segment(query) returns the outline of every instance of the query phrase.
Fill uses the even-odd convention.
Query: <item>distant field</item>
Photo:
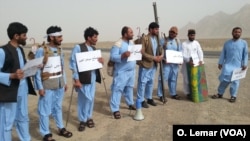
[[[221,50],[225,41],[229,39],[197,39],[200,43],[202,48],[206,51],[211,51],[216,50],[214,51]],[[244,38],[248,43],[248,48],[250,45],[250,38]]]
[[[197,39],[200,43],[202,48],[203,48],[204,51],[217,51],[221,50],[222,47],[225,41],[229,39]],[[110,41],[101,41],[97,43],[96,47],[98,48],[107,49],[111,48],[115,41],[114,42]],[[64,48],[73,48],[74,46],[75,45],[80,43],[63,43],[62,46]],[[248,46],[250,46],[250,38],[243,38],[248,42]],[[181,39],[181,41],[187,40],[185,39]],[[32,45],[26,45],[29,47]]]

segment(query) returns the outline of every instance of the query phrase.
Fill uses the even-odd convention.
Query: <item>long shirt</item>
[[[230,81],[231,76],[233,71],[238,68],[240,68],[243,66],[247,66],[248,62],[248,45],[246,41],[241,39],[235,40],[231,40],[233,39],[226,41],[223,47],[223,49],[220,55],[220,57],[218,63],[218,64],[222,65],[222,70],[220,78],[220,80],[223,80]]]

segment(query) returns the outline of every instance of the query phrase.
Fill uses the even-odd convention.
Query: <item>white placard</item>
[[[43,58],[45,57],[39,57],[41,58],[36,58],[29,61],[28,61],[22,69],[24,72],[24,77],[27,77],[35,75],[37,71],[41,66],[42,68],[43,62]]]
[[[103,67],[102,63],[99,62],[98,59],[99,58],[101,57],[101,51],[99,50],[94,50],[96,51],[92,51],[76,53],[76,59],[77,63],[78,71],[81,72],[97,69],[98,69]]]
[[[234,70],[232,76],[231,81],[233,81],[245,78],[246,74],[248,68],[247,68],[244,70],[241,69],[243,68],[238,68]]]
[[[54,73],[56,73],[61,72],[59,75],[51,76],[50,75],[49,79],[54,78],[60,77],[62,75],[62,68],[61,63],[60,56],[51,56],[50,58],[49,56],[46,64],[43,69],[43,72]]]
[[[183,62],[183,56],[182,52],[171,50],[166,50],[166,57],[167,63],[182,64]]]
[[[199,66],[199,61],[200,63],[199,57],[197,53],[193,53],[192,55],[191,53],[191,57],[193,62],[193,66]]]
[[[127,60],[128,61],[132,61],[141,60],[142,59],[141,48],[142,50],[142,45],[140,44],[136,44],[138,45],[129,45],[128,47],[128,51],[132,53],[130,55]]]

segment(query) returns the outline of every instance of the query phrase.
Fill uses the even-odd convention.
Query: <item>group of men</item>
[[[148,104],[155,106],[157,105],[152,97],[154,84],[155,74],[157,70],[157,66],[162,60],[163,64],[163,76],[164,81],[168,82],[169,90],[171,97],[175,99],[180,99],[180,96],[176,94],[176,90],[177,80],[178,74],[179,64],[168,63],[165,58],[164,51],[167,50],[173,50],[181,52],[182,48],[180,41],[176,37],[178,33],[177,27],[171,27],[169,31],[169,36],[162,39],[158,39],[159,29],[159,25],[155,22],[151,22],[148,27],[148,34],[142,37],[141,43],[142,45],[141,53],[142,53],[142,61],[127,61],[127,59],[130,55],[130,53],[127,46],[135,44],[131,41],[133,38],[133,32],[131,28],[126,26],[122,28],[122,38],[114,44],[110,52],[110,60],[114,62],[114,68],[113,81],[111,89],[112,90],[110,102],[111,111],[112,111],[115,119],[120,119],[121,115],[119,110],[121,95],[123,94],[125,98],[127,104],[131,110],[135,110],[139,107],[134,107],[133,94],[133,89],[135,80],[136,62],[139,66],[138,78],[137,91],[137,101],[141,106],[145,108],[149,108]],[[163,96],[161,78],[159,75],[159,81],[158,86],[157,95],[161,101],[165,100]],[[195,48],[199,48],[202,54],[200,60],[203,61],[203,56],[202,51],[200,46],[195,46]],[[189,34],[195,35],[195,31],[190,29]],[[186,84],[188,86],[188,80]],[[187,92],[188,95],[191,92]]]
[[[68,138],[73,136],[72,132],[68,131],[63,124],[62,105],[64,94],[67,89],[67,85],[64,62],[64,55],[63,50],[60,46],[63,39],[61,27],[55,26],[50,26],[47,30],[47,44],[45,44],[36,51],[35,58],[43,57],[43,64],[38,70],[33,79],[33,84],[30,77],[24,77],[24,73],[22,69],[26,62],[25,54],[22,48],[26,43],[28,28],[20,22],[14,22],[9,24],[7,31],[10,41],[5,45],[0,48],[0,114],[0,135],[2,141],[12,141],[11,133],[13,126],[15,126],[20,140],[25,141],[30,141],[28,109],[28,94],[36,95],[36,89],[39,95],[38,106],[37,110],[39,117],[39,129],[40,133],[43,137],[43,141],[55,141],[52,136],[49,126],[49,117],[52,116],[55,120],[58,131],[58,135]],[[199,64],[203,64],[203,53],[199,43],[195,39],[195,30],[192,29],[188,30],[188,40],[182,43],[177,38],[178,30],[175,26],[170,28],[168,37],[159,40],[159,25],[153,21],[148,28],[148,34],[142,38],[142,61],[126,61],[132,52],[128,52],[128,47],[133,44],[133,29],[125,25],[121,31],[122,37],[115,43],[110,52],[110,60],[114,62],[114,67],[113,80],[111,87],[110,107],[115,119],[120,119],[121,115],[119,111],[121,95],[124,95],[127,104],[130,110],[136,110],[134,103],[133,90],[135,82],[136,64],[139,65],[137,92],[137,100],[142,107],[149,108],[148,104],[156,107],[156,103],[152,98],[155,74],[157,70],[157,64],[162,63],[163,77],[159,77],[159,81],[157,93],[159,100],[164,101],[162,86],[160,82],[162,78],[168,83],[169,93],[173,99],[180,99],[180,96],[176,93],[176,89],[179,66],[182,65],[182,70],[184,78],[184,92],[188,97],[192,94],[189,88],[189,82],[185,64],[189,64],[193,65],[191,53],[198,53]],[[94,51],[99,35],[98,31],[91,27],[87,27],[84,32],[84,36],[85,42],[74,46],[72,50],[69,62],[75,90],[78,94],[78,116],[79,122],[78,131],[84,131],[86,127],[93,128],[95,125],[93,118],[93,112],[96,82],[101,82],[101,77],[99,69],[81,72],[78,71],[76,53]],[[248,46],[245,40],[240,39],[242,29],[237,27],[232,30],[233,39],[228,40],[224,45],[219,61],[218,69],[222,69],[219,79],[220,83],[218,90],[218,94],[213,95],[212,98],[222,98],[226,88],[230,84],[230,93],[231,95],[230,102],[235,102],[239,85],[239,80],[231,82],[230,78],[234,69],[239,68],[246,69],[248,62]],[[165,50],[175,50],[183,53],[184,60],[184,64],[177,64],[169,63],[165,55]],[[58,72],[52,73],[44,71],[50,69],[51,64],[56,64]],[[97,61],[104,64],[104,60],[101,56]]]
[[[12,141],[11,131],[14,124],[15,125],[20,141],[30,141],[31,137],[29,131],[28,102],[28,94],[36,95],[35,89],[39,93],[38,107],[37,109],[39,117],[39,129],[40,133],[43,137],[43,141],[55,141],[50,130],[49,121],[51,115],[55,120],[55,122],[58,129],[58,135],[68,138],[73,136],[72,132],[68,131],[63,124],[62,105],[64,94],[68,87],[67,86],[65,69],[64,64],[64,54],[62,49],[60,46],[63,39],[62,30],[59,26],[50,26],[47,30],[47,44],[44,44],[36,50],[34,59],[43,57],[43,64],[38,69],[31,82],[30,77],[24,77],[24,72],[22,69],[26,62],[25,54],[22,48],[26,43],[28,28],[21,23],[17,22],[9,23],[9,26],[7,30],[10,41],[5,45],[0,48],[0,78],[1,76],[0,85],[1,90],[0,97],[0,124],[1,122],[0,131],[1,141]],[[76,58],[76,53],[95,50],[95,46],[98,38],[98,31],[92,27],[88,27],[84,32],[85,42],[74,47],[70,58],[70,68],[72,71],[72,77],[74,81],[74,85],[75,89],[78,93],[78,116],[80,123],[78,129],[80,131],[84,131],[85,127],[93,128],[95,124],[92,118],[94,104],[95,86],[95,82],[101,82],[99,69],[83,72],[78,72]],[[53,67],[57,67],[57,72],[50,73]],[[98,61],[103,64],[104,62],[103,58],[98,58]]]
[[[159,39],[159,25],[155,22],[151,22],[148,27],[148,34],[142,37],[141,41],[142,47],[141,52],[142,56],[142,60],[138,61],[127,61],[127,59],[130,55],[131,52],[128,51],[128,46],[133,45],[131,41],[133,38],[133,32],[131,28],[126,26],[122,28],[122,38],[113,45],[110,54],[110,60],[114,62],[114,67],[113,82],[111,88],[112,94],[111,92],[110,104],[111,110],[115,119],[120,119],[121,115],[119,109],[121,97],[122,93],[124,95],[126,102],[130,110],[135,110],[139,107],[150,108],[148,105],[157,106],[156,102],[152,99],[155,76],[158,64],[162,62],[162,77],[159,73],[158,80],[157,96],[161,102],[167,101],[163,95],[163,89],[164,82],[167,83],[169,92],[172,99],[180,100],[181,98],[176,91],[179,68],[181,65],[181,71],[183,75],[183,92],[187,97],[188,99],[192,100],[194,93],[193,89],[200,91],[199,96],[206,91],[201,90],[199,82],[204,84],[205,76],[201,77],[200,76],[204,74],[204,59],[203,51],[199,43],[195,38],[196,32],[194,29],[189,29],[187,34],[188,39],[182,43],[180,41],[177,37],[178,33],[178,28],[175,26],[171,27],[166,38],[165,34],[162,39]],[[248,45],[246,41],[240,38],[242,30],[239,26],[232,29],[232,36],[233,38],[225,42],[218,64],[218,68],[222,70],[219,77],[220,83],[218,87],[218,94],[212,95],[212,99],[222,98],[226,88],[230,83],[230,93],[231,97],[228,101],[232,102],[236,102],[237,93],[239,86],[239,80],[231,81],[233,71],[238,68],[246,69],[248,64]],[[181,52],[183,56],[183,63],[172,63],[168,61],[165,52],[167,50],[171,50]],[[132,105],[134,104],[133,97],[133,90],[135,79],[136,64],[139,64],[137,87],[136,102],[138,102],[140,106],[136,103],[137,108]],[[193,71],[191,75],[190,69],[195,68],[196,67],[201,67],[203,71]],[[194,75],[199,77],[198,83],[192,83]],[[207,90],[205,96],[207,96]]]

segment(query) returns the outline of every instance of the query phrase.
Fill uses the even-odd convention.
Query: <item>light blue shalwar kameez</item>
[[[247,66],[248,64],[248,45],[246,41],[242,39],[239,39],[235,41],[231,39],[231,40],[226,41],[225,43],[219,59],[218,64],[221,64],[222,66],[221,75],[220,73],[219,79],[220,83],[218,87],[218,93],[222,95],[224,94],[225,90],[228,86],[230,83],[230,95],[234,97],[237,97],[237,93],[239,86],[240,81],[238,80],[233,81],[231,82],[232,73],[234,69],[240,68],[243,66]]]
[[[42,84],[41,73],[41,69],[40,71],[39,69],[34,78],[34,85],[36,90],[40,90],[44,89],[45,94],[44,96],[40,96],[39,98],[38,105],[39,125],[39,130],[42,136],[44,136],[51,133],[49,127],[49,116],[52,115],[52,117],[55,119],[56,125],[59,129],[65,128],[64,127],[62,115],[62,104],[64,96],[64,92],[65,88],[64,86],[60,86],[61,82],[58,82],[58,89],[45,89],[44,88]],[[38,58],[44,56],[44,50],[43,48],[39,48],[36,53],[35,57]],[[58,56],[58,49],[55,47],[49,47],[49,48],[53,53],[54,51],[54,56]],[[62,69],[64,65],[64,55],[61,50],[61,55],[60,60],[61,58]],[[65,83],[66,85],[66,79],[65,70],[63,69],[63,75]]]
[[[154,79],[156,70],[156,66],[155,64],[150,68],[139,67],[138,79],[137,92],[137,100],[139,100],[139,102],[143,102],[145,97],[147,99],[152,99],[152,96],[154,84]],[[153,53],[155,57],[156,55],[158,43],[157,45],[157,38],[155,37],[150,37],[153,49]]]
[[[115,62],[114,68],[113,81],[111,85],[111,94],[110,103],[111,111],[114,112],[119,111],[121,96],[123,93],[127,105],[132,105],[134,104],[133,95],[133,89],[135,80],[136,62],[134,61],[127,61],[127,58],[122,59],[121,57],[124,52],[128,51],[128,46],[133,44],[130,42],[122,41],[121,44],[121,46],[119,47],[115,45],[112,48],[110,52],[110,59],[114,62]]]
[[[94,105],[95,90],[96,84],[96,74],[95,70],[92,70],[91,73],[91,84],[82,84],[82,86],[81,88],[77,88],[76,90],[78,94],[78,118],[80,122],[86,122],[87,120],[92,118]],[[81,52],[80,46],[78,45],[77,45],[73,48],[72,53],[70,59],[70,68],[73,72],[73,79],[78,79],[79,81],[79,76],[77,67],[76,54]],[[93,51],[92,47],[86,45],[88,50],[89,51]]]
[[[11,132],[13,125],[13,123],[16,127],[16,130],[20,140],[23,141],[30,141],[31,139],[29,132],[29,127],[28,106],[28,85],[26,79],[21,79],[19,85],[17,98],[17,102],[9,102],[11,103],[0,102],[0,135],[1,141],[12,141]],[[0,83],[9,86],[10,84],[10,73],[6,73],[0,72]],[[3,50],[4,49],[0,49],[0,71],[5,61],[5,54]],[[23,57],[20,49],[18,47],[17,50],[19,59],[20,67],[21,69],[24,65]]]
[[[168,84],[169,92],[171,96],[175,96],[176,94],[177,80],[178,78],[179,64],[167,63],[164,62],[163,65],[163,75],[164,79]],[[169,39],[168,37],[167,41],[168,39],[166,46],[167,44],[167,47],[164,51],[164,55],[166,50],[166,49],[169,50],[180,51],[181,53],[181,45],[180,41],[177,45],[176,39]],[[158,81],[158,88],[157,93],[158,97],[161,97],[162,95],[162,88],[161,77],[159,74]],[[161,42],[162,46],[165,45],[165,39],[162,39]],[[166,58],[166,56],[163,57]]]

